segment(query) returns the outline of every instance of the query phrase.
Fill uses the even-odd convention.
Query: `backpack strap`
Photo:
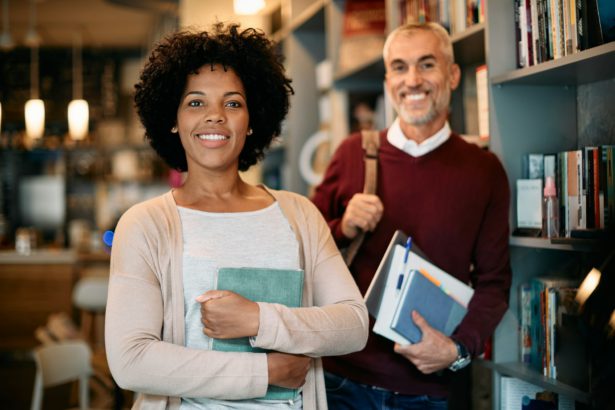
[[[380,142],[379,131],[375,130],[361,130],[362,141],[362,145],[364,152],[365,171],[363,193],[368,194],[376,194],[377,184],[377,173],[378,153]],[[344,253],[344,260],[349,267],[362,244],[365,237],[365,232],[361,231],[352,241]]]

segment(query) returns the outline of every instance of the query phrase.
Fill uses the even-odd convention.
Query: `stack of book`
[[[465,315],[468,304],[474,292],[472,288],[429,262],[417,246],[411,246],[407,236],[402,231],[396,231],[367,291],[365,297],[369,313],[376,319],[373,330],[378,334],[400,344],[419,343],[422,337],[422,333],[412,320],[411,312],[416,311],[424,317],[431,326],[450,337]]]
[[[523,158],[523,178],[534,181],[543,180],[548,176],[554,177],[560,206],[560,235],[564,237],[598,237],[603,231],[615,228],[615,164],[614,155],[615,145],[602,145],[600,146],[589,146],[576,150],[554,153],[528,153]]]
[[[578,288],[578,281],[566,278],[556,277],[535,277],[528,283],[522,285],[520,291],[520,299],[521,337],[520,343],[521,361],[525,363],[545,376],[584,390],[588,388],[589,377],[587,344],[584,335],[584,327],[581,320],[575,298]]]

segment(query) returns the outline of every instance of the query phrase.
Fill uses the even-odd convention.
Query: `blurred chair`
[[[43,398],[44,389],[50,387],[73,381],[79,381],[79,405],[81,410],[89,409],[89,378],[92,373],[91,362],[91,351],[87,343],[80,341],[66,341],[64,342],[39,347],[34,350],[34,356],[36,364],[36,370],[32,401],[31,410],[41,410]]]
[[[81,323],[80,327],[83,338],[88,342],[93,349],[104,347],[104,314],[106,305],[108,285],[108,277],[86,276],[78,280],[73,291],[73,303],[81,312]]]

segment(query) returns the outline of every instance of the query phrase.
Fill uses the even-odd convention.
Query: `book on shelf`
[[[521,173],[523,177],[544,178],[550,176],[554,177],[560,206],[560,218],[561,236],[568,238],[575,236],[601,237],[605,236],[607,232],[615,228],[615,164],[613,160],[613,153],[614,145],[583,146],[580,149],[555,153],[527,153],[522,156],[522,164]],[[531,202],[536,208],[527,209],[527,192],[532,182],[519,182],[517,188],[517,216],[528,217],[533,212],[539,213],[537,199]],[[529,223],[524,219],[518,221],[519,227],[528,228]],[[538,229],[537,216],[535,222]]]
[[[251,268],[247,267],[235,268],[225,267],[218,270],[216,289],[233,291],[252,301],[283,304],[289,307],[300,307],[302,298],[304,275],[303,270],[290,269]],[[267,351],[259,348],[252,347],[248,337],[229,339],[213,339],[211,350],[235,352],[250,352],[261,353]],[[299,390],[291,389],[270,385],[264,398],[268,400],[289,400],[294,398]]]
[[[615,40],[615,7],[612,7],[612,0],[514,0],[514,18],[517,67],[527,67],[547,61],[557,59]]]
[[[407,235],[398,230],[393,236],[365,295],[365,301],[369,312],[376,320],[373,328],[374,332],[388,339],[401,344],[407,344],[413,342],[392,328],[396,314],[403,320],[404,316],[411,321],[410,312],[406,312],[403,308],[398,308],[403,301],[401,289],[412,283],[409,279],[412,271],[421,271],[427,274],[438,285],[431,289],[441,291],[443,289],[463,307],[466,308],[474,292],[471,287],[432,264],[417,246],[413,245],[408,255],[407,263],[404,263],[406,248]],[[402,274],[402,282],[400,282],[400,274]],[[432,304],[429,308],[437,308]],[[407,288],[410,295],[411,288]],[[432,314],[422,311],[427,315]]]
[[[594,0],[597,2],[598,20],[600,28],[601,39],[603,43],[607,43],[615,40],[615,7],[612,0]]]
[[[529,365],[530,363],[532,341],[531,334],[531,287],[529,283],[525,283],[520,286],[520,305],[519,303],[520,311],[520,341],[519,339],[520,347],[520,361],[525,364]]]
[[[478,119],[478,126],[479,138],[486,141],[488,144],[489,138],[489,109],[488,86],[488,71],[486,65],[481,65],[476,68],[476,91],[477,97]]]
[[[516,181],[517,195],[517,228],[529,228],[542,229],[542,212],[543,182],[542,177],[538,179],[520,179]]]
[[[523,179],[543,179],[545,175],[544,170],[544,154],[540,153],[527,153],[522,156],[522,175]]]
[[[336,70],[336,74],[351,72],[367,61],[373,61],[381,57],[385,36],[386,24],[385,3],[381,0],[356,0],[345,2],[343,20],[343,24]]]
[[[575,299],[579,284],[578,280],[564,277],[550,276],[546,277],[535,277],[528,283],[522,285],[520,289],[522,302],[520,306],[521,326],[524,335],[524,329],[529,329],[529,366],[549,378],[555,379],[579,389],[587,389],[589,378],[589,364],[586,347],[587,343],[584,334],[578,306]],[[522,339],[520,351],[527,354],[528,342]],[[525,355],[520,361],[527,363]]]

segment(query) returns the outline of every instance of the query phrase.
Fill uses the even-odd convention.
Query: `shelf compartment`
[[[497,363],[487,360],[478,359],[477,362],[486,367],[497,372],[503,376],[509,376],[517,378],[538,386],[546,390],[569,397],[578,402],[589,404],[591,401],[591,396],[589,393],[547,377],[536,371],[529,368],[523,364],[518,362],[501,363]]]
[[[469,27],[465,30],[452,36],[451,40],[453,44],[455,58],[455,62],[462,66],[484,63],[485,61],[485,27],[484,23],[479,23]]]
[[[493,85],[514,85],[518,84],[531,85],[578,85],[611,79],[613,75],[613,67],[615,67],[615,42],[611,42],[554,60],[549,61],[536,65],[511,71],[507,73],[493,77],[491,80]]]

